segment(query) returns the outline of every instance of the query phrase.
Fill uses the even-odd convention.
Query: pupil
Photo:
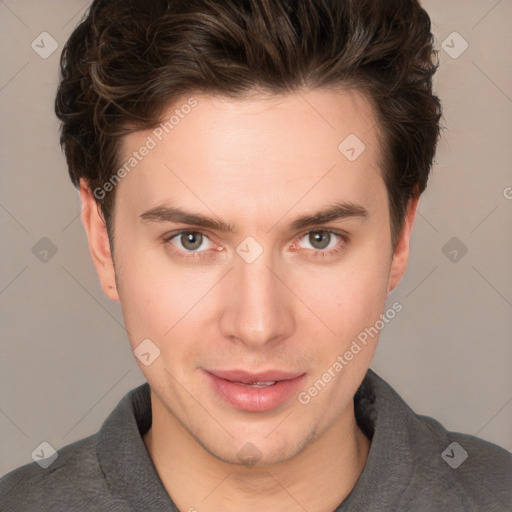
[[[330,234],[326,231],[319,231],[310,234],[310,241],[313,246],[318,249],[323,249],[329,245]],[[317,244],[318,242],[319,246],[315,244]]]
[[[194,250],[200,247],[202,242],[202,233],[189,232],[191,233],[182,234],[181,239],[182,243],[185,248],[190,250]]]

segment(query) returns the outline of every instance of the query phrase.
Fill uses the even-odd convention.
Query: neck
[[[312,510],[320,512],[332,512],[351,492],[364,468],[370,447],[370,442],[357,425],[352,402],[340,419],[318,438],[294,458],[284,462],[267,466],[247,466],[231,464],[218,459],[205,450],[189,432],[165,409],[152,392],[153,424],[144,437],[145,444],[164,486],[180,511],[216,512],[220,510],[227,512],[243,510],[249,512],[264,509],[276,511],[296,511]]]

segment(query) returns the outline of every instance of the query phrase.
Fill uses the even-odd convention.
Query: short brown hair
[[[291,93],[302,88],[344,87],[364,92],[374,107],[383,141],[382,170],[388,194],[393,246],[404,220],[408,200],[421,194],[426,187],[440,131],[441,102],[432,92],[432,78],[438,66],[429,16],[417,0],[95,0],[68,40],[61,55],[61,78],[55,101],[55,112],[62,122],[60,142],[66,156],[71,180],[78,187],[80,178],[85,178],[92,189],[104,186],[117,170],[119,142],[122,136],[136,130],[153,128],[158,125],[165,110],[177,97],[193,92],[224,95],[235,98],[245,96],[258,89],[273,94]],[[112,219],[115,190],[98,199],[113,245]]]

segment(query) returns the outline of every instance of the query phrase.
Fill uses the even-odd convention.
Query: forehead
[[[248,214],[258,215],[272,208],[282,209],[304,198],[303,204],[326,203],[346,199],[351,202],[367,200],[383,184],[380,174],[380,148],[376,119],[370,102],[363,94],[356,91],[311,90],[283,95],[256,94],[240,99],[198,94],[181,97],[170,106],[162,117],[162,124],[154,129],[132,133],[123,139],[120,149],[121,166],[130,160],[136,164],[118,185],[119,200],[125,193],[133,207],[139,210],[158,206],[166,202],[182,207],[191,202],[204,212],[230,206]]]

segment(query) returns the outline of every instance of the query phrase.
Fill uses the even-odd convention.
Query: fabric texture
[[[357,423],[372,441],[365,467],[351,493],[333,512],[512,512],[512,454],[494,444],[470,435],[448,431],[437,421],[430,417],[417,415],[383,379],[370,368],[354,398]],[[149,384],[145,383],[126,394],[96,434],[58,449],[58,458],[45,470],[34,461],[12,471],[0,479],[0,512],[141,512],[179,512],[166,491],[141,438],[149,429],[152,421]]]

